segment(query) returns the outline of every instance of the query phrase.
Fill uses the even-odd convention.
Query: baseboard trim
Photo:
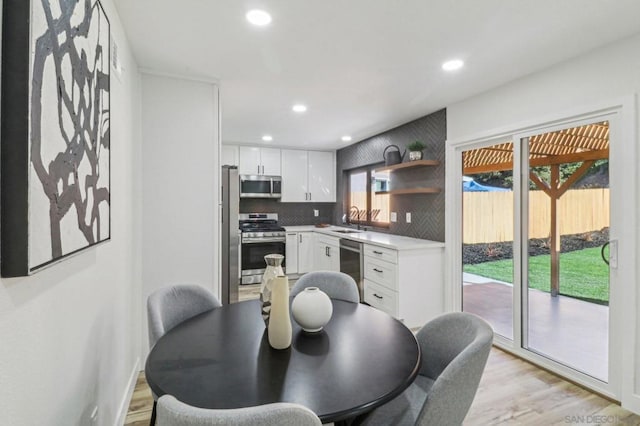
[[[136,385],[137,379],[139,372],[140,358],[137,358],[134,363],[128,383],[124,394],[120,404],[117,415],[114,425],[119,426],[123,426],[125,422],[128,410],[134,390]]]
[[[623,396],[623,400],[621,404],[622,408],[626,409],[636,414],[640,415],[640,395],[635,393],[628,397]]]

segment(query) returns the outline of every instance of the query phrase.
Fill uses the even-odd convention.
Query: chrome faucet
[[[349,210],[349,214],[347,216],[349,226],[350,225],[352,225],[351,216],[352,218],[352,213],[355,209],[355,215],[357,222],[356,221],[357,229],[360,230],[360,216],[361,212],[358,208],[358,207],[354,205],[355,206],[351,206]]]

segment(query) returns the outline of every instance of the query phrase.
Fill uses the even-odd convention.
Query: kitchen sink
[[[334,230],[331,232],[334,232],[343,234],[360,233],[364,231],[359,230]]]

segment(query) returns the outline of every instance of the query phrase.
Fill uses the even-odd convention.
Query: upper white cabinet
[[[327,152],[292,150],[282,149],[282,202],[336,202],[336,187],[335,178],[336,172],[333,152]]]
[[[262,175],[266,175],[281,176],[281,150],[276,148],[261,148]]]
[[[308,201],[308,192],[309,192],[307,179],[308,169],[308,152],[299,150],[288,150],[284,149],[281,151],[282,165],[282,193],[281,202],[291,202]]]
[[[336,202],[336,185],[335,181],[336,175],[336,170],[334,162],[334,152],[329,152],[308,151],[308,177],[309,197],[310,201],[317,202]]]
[[[239,166],[239,147],[235,145],[221,145],[221,158],[220,165],[222,166],[226,165],[235,166]]]
[[[241,146],[239,149],[239,174],[258,175],[273,175],[277,176],[281,175],[281,150],[276,148],[249,147],[245,146]]]

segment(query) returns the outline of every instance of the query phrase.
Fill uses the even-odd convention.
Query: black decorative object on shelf
[[[99,243],[110,239],[110,24],[99,0],[5,0],[3,4],[2,111],[1,182],[2,276],[26,276],[62,259]]]
[[[406,154],[406,150],[400,155],[400,148],[396,145],[388,145],[383,152],[383,158],[385,162],[385,166],[389,166],[397,164],[402,163],[403,159]],[[395,148],[395,150],[387,151],[391,148]]]

